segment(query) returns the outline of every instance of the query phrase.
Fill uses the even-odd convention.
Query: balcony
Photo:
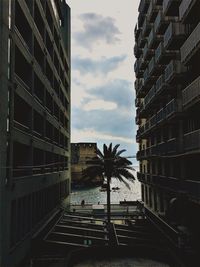
[[[136,156],[137,160],[140,160],[146,158],[146,150],[144,149],[139,151],[138,151]]]
[[[189,180],[185,180],[184,183],[184,188],[186,192],[187,192],[189,196],[193,197],[199,200],[200,198],[200,181]]]
[[[156,58],[152,57],[151,61],[150,61],[148,66],[149,68],[149,75],[151,75],[153,73],[155,65],[155,59]]]
[[[151,149],[151,156],[170,155],[176,153],[177,153],[178,149],[177,139],[176,138],[172,138],[174,139],[171,139],[165,142],[162,142],[158,144],[152,146]]]
[[[139,35],[141,32],[142,28],[140,27],[138,28],[137,24],[134,31],[135,39],[137,40],[139,36]]]
[[[167,144],[166,147],[166,153],[169,154],[173,154],[178,152],[178,143],[176,138],[171,138],[173,139],[168,140],[166,144]]]
[[[150,104],[155,95],[155,86],[153,86],[148,93],[144,99],[144,103],[145,107],[148,106],[149,102]]]
[[[194,104],[199,101],[200,93],[200,76],[195,80],[188,86],[183,90],[182,95],[182,100],[183,98],[182,104],[183,102],[183,107],[184,107],[189,104]]]
[[[157,2],[156,0],[152,0],[150,3],[147,13],[147,16],[150,22],[154,22],[155,18],[156,18],[157,14],[162,8],[162,6],[158,5],[157,6]]]
[[[139,69],[144,70],[147,66],[148,65],[148,61],[144,60],[143,55],[141,55],[139,59],[138,64]]]
[[[162,35],[160,35],[156,34],[154,27],[152,27],[152,29],[149,35],[148,40],[148,48],[153,49],[155,49],[158,44],[162,39]]]
[[[143,79],[144,77],[144,82],[145,84],[148,78],[149,74],[149,73],[148,66],[144,72]]]
[[[160,42],[160,43],[155,52],[155,60],[156,62],[161,64],[166,65],[168,64],[170,60],[177,57],[177,53],[179,52],[176,51],[168,50],[164,48],[163,42]]]
[[[144,84],[144,80],[145,79],[141,78],[136,80],[138,82],[135,82],[135,87],[136,85],[135,90],[136,88],[136,93],[137,97],[143,97],[144,94],[143,89]]]
[[[155,21],[154,28],[155,26],[155,32],[158,34],[162,34],[160,35],[164,34],[165,30],[166,30],[167,26],[171,20],[174,20],[174,17],[170,17],[164,16],[163,11],[160,10],[158,13],[158,14]]]
[[[163,108],[161,108],[157,113],[156,115],[158,116],[156,116],[157,120],[156,119],[157,123],[158,123],[162,122],[166,117],[165,109]]]
[[[145,14],[143,13],[139,13],[138,20],[138,26],[141,27],[142,27],[144,22],[145,16]]]
[[[165,187],[170,189],[176,192],[177,192],[178,189],[179,191],[180,185],[180,180],[174,177],[171,177],[159,175],[152,175],[152,183],[158,186]]]
[[[139,48],[144,48],[146,42],[146,38],[143,37],[142,32],[141,32],[138,38],[138,42]]]
[[[182,45],[185,39],[185,26],[178,22],[171,22],[168,27],[165,33],[164,38],[164,47],[168,49],[179,50],[181,45]]]
[[[134,66],[134,70],[137,78],[142,78],[143,72],[139,66],[139,60],[138,58],[135,62]]]
[[[145,37],[147,37],[151,29],[152,25],[152,23],[150,23],[148,18],[146,15],[142,29],[142,35]]]
[[[148,124],[146,125],[150,126],[147,128],[151,128],[150,129],[154,127],[155,126],[157,122],[157,118],[156,114],[152,116],[149,120]]]
[[[179,14],[179,7],[181,0],[164,0],[163,3],[163,13],[166,15],[174,16],[178,16]]]
[[[185,71],[186,73],[186,68],[182,65],[180,61],[176,60],[171,60],[169,64],[167,66],[165,70],[165,74],[164,72],[165,78],[165,82],[170,84],[171,83],[172,83],[181,77],[184,73]]]
[[[148,44],[146,43],[143,50],[143,56],[144,60],[148,60],[151,59],[151,58],[154,54],[154,50],[153,49],[149,49],[148,46]]]
[[[135,100],[135,106],[138,107],[140,106],[140,100],[141,99],[137,98]]]
[[[199,2],[196,0],[183,0],[179,7],[179,17],[182,22],[184,22],[187,17],[194,6],[196,2]]]
[[[146,14],[147,11],[149,6],[150,0],[141,0],[139,6],[138,10],[141,14],[142,13]]]
[[[186,152],[189,151],[199,150],[200,148],[200,129],[197,130],[189,133],[188,133],[184,135],[184,149]]]
[[[142,53],[142,49],[140,48],[139,47],[137,43],[136,43],[134,47],[134,54],[136,58],[140,58],[139,57]]]
[[[195,54],[199,49],[200,47],[200,23],[199,23],[191,34],[185,42],[181,48],[181,61],[185,64],[187,64],[189,61]]]
[[[156,94],[161,93],[161,91],[163,91],[166,86],[165,80],[165,76],[163,75],[162,75],[157,79],[155,88]]]
[[[148,66],[144,73],[143,78],[144,76],[144,85],[146,89],[149,88],[147,89],[151,88],[152,84],[153,84],[157,77],[153,75],[150,75],[149,70]]]
[[[177,103],[175,99],[173,99],[168,103],[167,104],[165,108],[165,114],[166,118],[170,117],[171,116],[177,112],[178,110]]]
[[[145,174],[140,172],[137,172],[137,177],[140,182],[145,182]]]

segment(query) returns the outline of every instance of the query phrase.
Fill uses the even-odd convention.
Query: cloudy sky
[[[65,0],[71,8],[72,38],[72,81],[71,85],[72,99],[72,142],[96,142],[101,150],[103,143],[121,144],[121,148],[124,148],[128,151],[123,154],[127,156],[135,155],[137,148],[135,137],[136,133],[134,99],[135,95],[133,86],[134,78],[134,58],[133,54],[134,38],[134,29],[136,22],[139,0]],[[137,164],[134,159],[133,164]]]

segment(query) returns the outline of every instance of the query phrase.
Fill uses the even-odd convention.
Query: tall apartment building
[[[177,247],[186,246],[194,251],[200,248],[200,176],[200,170],[199,166],[200,158],[200,63],[200,1],[196,0],[140,0],[138,21],[135,31],[135,43],[134,52],[136,57],[135,68],[136,79],[135,83],[136,97],[136,122],[139,126],[136,137],[140,148],[136,156],[140,162],[140,170],[137,176],[141,183],[142,196],[147,217],[158,226],[172,243]]]
[[[14,266],[21,261],[29,249],[31,237],[43,224],[46,220],[56,212],[61,205],[67,205],[70,188],[70,168],[69,164],[70,150],[70,33],[70,10],[65,1],[57,0],[0,0],[0,7],[0,237],[0,267]]]

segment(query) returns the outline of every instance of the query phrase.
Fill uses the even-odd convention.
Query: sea
[[[136,174],[139,168],[135,167],[134,166],[135,170],[133,173],[136,178],[136,179],[133,183],[129,181],[128,182],[130,188],[129,188],[123,183],[114,178],[111,181],[111,201],[112,204],[119,204],[120,201],[125,201],[123,200],[130,201],[141,200],[141,187],[140,183],[137,179],[137,175]],[[106,191],[102,192],[101,190],[100,192],[101,187],[91,187],[93,188],[83,187],[85,188],[76,189],[72,189],[72,191],[70,197],[70,201],[72,205],[80,205],[82,200],[84,200],[86,205],[87,204],[106,204]],[[112,188],[117,187],[120,189],[116,190],[112,189]]]

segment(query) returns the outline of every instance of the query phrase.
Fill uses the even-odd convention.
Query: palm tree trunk
[[[108,224],[110,224],[111,216],[111,208],[110,193],[110,184],[111,178],[109,177],[107,177],[107,218]]]

